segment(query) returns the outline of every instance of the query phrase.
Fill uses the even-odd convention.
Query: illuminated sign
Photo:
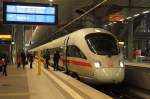
[[[15,2],[4,2],[3,5],[3,19],[4,23],[13,24],[24,24],[41,25],[55,25],[57,24],[58,16],[57,6],[55,5],[43,4],[35,3],[31,3]]]
[[[119,13],[116,13],[109,15],[109,21],[112,22],[120,21],[125,19],[124,15],[118,12]]]
[[[119,45],[124,45],[124,42],[118,42]]]
[[[12,35],[0,35],[0,39],[11,39],[12,37]]]

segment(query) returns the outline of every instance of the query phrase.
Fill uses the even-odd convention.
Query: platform
[[[112,98],[94,89],[89,87],[85,84],[81,83],[78,81],[58,71],[54,71],[50,68],[49,70],[42,68],[42,72],[41,75],[38,75],[37,72],[37,68],[30,69],[27,65],[25,69],[21,68],[19,68],[17,69],[15,65],[9,65],[8,68],[8,76],[3,76],[1,73],[0,78],[0,99],[93,99],[94,96],[94,99],[103,99],[112,99]],[[72,84],[69,83],[71,82]]]
[[[150,68],[150,63],[148,62],[141,62],[131,61],[125,60],[125,65],[138,67],[149,68]]]
[[[8,76],[0,76],[1,81],[0,82],[0,99],[10,99],[11,96],[11,99],[50,99],[48,98],[55,99],[60,99],[61,96],[61,99],[70,99],[68,98],[63,96],[60,92],[55,86],[47,77],[43,75],[39,76],[34,69],[31,69],[27,68],[24,70],[21,68],[17,69],[15,66],[9,65],[8,68]]]
[[[10,99],[11,96],[11,99],[29,99],[30,95],[28,86],[28,82],[26,72],[26,70],[20,69],[17,70],[15,66],[11,65],[9,65],[8,68],[8,76],[3,76],[1,71],[0,73],[0,99]]]
[[[125,68],[126,68],[125,72],[126,76],[125,75],[125,80],[124,82],[133,87],[132,91],[133,90],[137,89],[136,90],[135,94],[141,95],[141,96],[146,98],[144,99],[149,99],[150,95],[148,95],[150,92],[150,83],[149,85],[150,79],[150,63],[146,62],[142,62],[130,61],[125,61],[125,66],[126,64]],[[138,88],[138,92],[137,90]]]

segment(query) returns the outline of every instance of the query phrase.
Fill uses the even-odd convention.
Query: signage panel
[[[3,5],[3,19],[4,23],[13,24],[25,24],[40,25],[44,24],[45,25],[56,25],[58,20],[58,10],[57,5],[42,4],[36,3],[31,3],[15,2],[4,2]]]

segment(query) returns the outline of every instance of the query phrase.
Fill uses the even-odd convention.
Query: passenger
[[[8,59],[7,55],[5,54],[3,58],[2,57],[3,65],[3,75],[7,76],[7,71]]]
[[[60,57],[59,52],[57,49],[54,53],[53,62],[54,60],[54,71],[57,70],[58,70],[58,65]]]
[[[30,62],[30,54],[27,50],[26,54],[27,58],[26,56],[27,60],[27,63]]]
[[[45,66],[46,64],[46,69],[48,69],[49,62],[50,58],[50,55],[47,51],[44,56],[44,58],[46,62],[46,63]]]
[[[32,69],[32,65],[34,58],[33,60],[34,57],[32,53],[27,53],[29,54],[28,58],[29,58],[30,65],[30,69]]]
[[[0,58],[0,72],[3,72],[3,63],[1,55]]]
[[[18,51],[17,56],[17,68],[19,68],[21,64],[21,55]]]
[[[26,60],[26,56],[24,52],[25,51],[21,52],[21,60],[23,68],[24,69],[25,68]]]

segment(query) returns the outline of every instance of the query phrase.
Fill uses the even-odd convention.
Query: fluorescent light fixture
[[[128,20],[132,18],[133,17],[127,17],[126,19]]]
[[[107,24],[110,25],[112,25],[112,23]]]
[[[150,12],[150,11],[146,10],[148,11],[143,11],[142,14],[145,14]]]
[[[109,25],[104,25],[106,27]]]
[[[96,29],[95,31],[97,32],[101,32],[101,30]]]
[[[30,44],[26,43],[28,44],[25,44],[26,47],[30,46]]]
[[[53,0],[48,0],[51,2],[53,2]]]
[[[120,19],[122,20],[118,20],[120,21],[124,21],[124,19]]]
[[[141,14],[137,14],[133,15],[133,17],[136,17],[140,15]]]

